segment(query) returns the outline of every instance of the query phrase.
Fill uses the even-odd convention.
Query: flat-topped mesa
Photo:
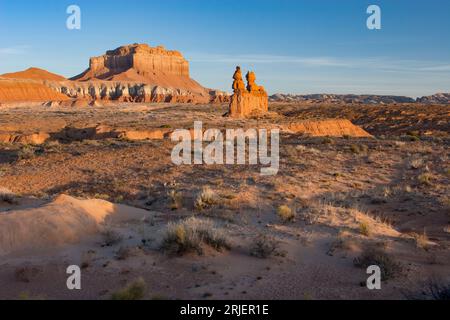
[[[247,118],[253,115],[261,115],[268,112],[268,97],[267,93],[263,87],[256,84],[256,77],[253,71],[246,74],[247,86],[244,84],[240,67],[238,66],[233,76],[234,81],[232,88],[234,90],[234,94],[232,95],[228,115],[233,118]]]
[[[166,50],[163,46],[151,47],[146,44],[133,44],[120,47],[114,50],[107,51],[105,55],[90,58],[89,69],[82,74],[73,78],[73,80],[89,80],[93,79],[110,80],[115,80],[114,76],[119,75],[132,69],[135,73],[143,78],[152,77],[159,74],[170,76],[184,77],[189,78],[189,62],[184,58],[180,52],[176,51]]]

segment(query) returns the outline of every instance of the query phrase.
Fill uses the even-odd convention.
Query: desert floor
[[[47,132],[56,138],[41,145],[0,143],[0,187],[14,193],[0,196],[0,248],[18,248],[0,256],[0,299],[108,299],[131,284],[144,286],[143,299],[430,299],[432,288],[450,283],[450,219],[449,106],[400,105],[396,106],[361,106],[270,104],[270,116],[258,119],[234,120],[223,118],[227,106],[196,105],[124,104],[112,107],[90,108],[53,108],[38,106],[0,107],[0,131],[23,133]],[[193,127],[194,120],[202,120],[205,128],[272,127],[293,121],[336,117],[348,119],[368,131],[375,138],[329,137],[311,137],[283,132],[280,144],[280,168],[277,176],[260,176],[260,166],[238,165],[174,165],[170,156],[174,143],[169,139],[136,141],[120,138],[84,139],[86,132],[101,125],[130,130],[167,130]],[[365,284],[367,277],[365,266],[379,264],[385,274],[381,290],[368,290]],[[82,267],[82,290],[68,290],[66,269],[70,264]],[[200,240],[189,246],[191,232],[201,232]],[[85,212],[98,219],[85,220]],[[74,219],[65,222],[65,212]],[[70,129],[73,135],[60,135]],[[55,211],[55,218],[47,217]]]

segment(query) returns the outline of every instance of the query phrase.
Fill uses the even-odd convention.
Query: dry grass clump
[[[424,160],[421,158],[413,158],[408,161],[408,168],[416,170],[422,168],[424,165]]]
[[[359,226],[359,230],[361,234],[367,237],[370,237],[372,234],[372,230],[371,232],[370,225],[366,222],[361,222]]]
[[[169,204],[169,208],[172,210],[177,210],[182,208],[183,206],[183,194],[174,190],[172,190],[168,192]]]
[[[204,187],[200,193],[197,196],[195,200],[194,207],[198,210],[200,211],[208,208],[212,206],[217,203],[217,196],[215,192],[210,188],[208,187]]]
[[[228,240],[223,231],[216,228],[211,220],[207,219],[200,219],[193,217],[176,223],[169,223],[162,242],[161,247],[162,250],[170,254],[181,255],[191,252],[196,252],[200,255],[203,254],[203,245],[207,245],[220,252],[223,248],[228,249],[230,248]]]
[[[264,234],[260,234],[255,240],[251,247],[250,252],[251,255],[260,258],[267,258],[273,255],[276,255],[278,251],[279,246],[279,242],[274,238]]]
[[[402,270],[402,266],[389,255],[384,251],[380,248],[374,247],[368,247],[359,257],[354,259],[354,265],[357,267],[366,269],[370,266],[375,265],[381,268],[381,277],[383,281],[391,279],[401,274]]]
[[[418,180],[421,185],[431,186],[432,184],[432,176],[431,174],[426,172],[418,176]]]
[[[412,236],[415,242],[417,248],[423,249],[425,250],[429,248],[429,239],[426,233],[425,232],[421,234],[415,233],[413,233]]]
[[[334,241],[331,244],[330,248],[327,253],[328,255],[333,256],[334,254],[337,250],[352,251],[356,250],[358,247],[356,243],[352,238],[352,234],[348,231],[344,230],[341,230]]]
[[[118,232],[112,229],[108,228],[107,228],[103,230],[101,234],[103,239],[103,245],[108,247],[116,245],[122,241],[123,240],[123,236]]]
[[[367,153],[368,149],[368,146],[366,145],[359,145],[353,144],[350,147],[350,151],[351,149],[352,153],[357,154]]]
[[[10,190],[6,188],[2,187],[0,187],[0,202],[7,202],[5,203],[13,204],[17,202],[17,195]]]
[[[444,284],[438,283],[438,281],[434,280],[430,280],[428,284],[428,287],[425,293],[429,298],[433,300],[437,300],[450,301],[450,283]]]
[[[17,154],[18,160],[25,160],[34,158],[36,155],[36,151],[34,147],[30,145],[23,145]]]
[[[146,284],[143,278],[140,278],[135,281],[124,288],[112,294],[111,299],[114,300],[140,300],[144,298],[145,297],[146,289]]]
[[[42,272],[42,270],[36,267],[29,266],[25,266],[23,267],[19,267],[15,269],[14,274],[16,280],[20,282],[29,283],[35,278]]]
[[[284,222],[288,222],[293,221],[295,217],[295,213],[293,212],[291,208],[286,205],[280,205],[277,210],[277,214]]]

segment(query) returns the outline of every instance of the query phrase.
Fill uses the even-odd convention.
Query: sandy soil
[[[281,134],[279,174],[275,176],[260,176],[260,166],[222,165],[175,166],[171,161],[170,154],[174,144],[168,139],[133,141],[118,138],[86,139],[57,139],[38,145],[0,144],[0,187],[9,189],[12,195],[0,190],[0,299],[110,299],[111,295],[141,277],[146,285],[144,299],[381,299],[430,298],[426,289],[430,279],[448,285],[450,278],[449,106],[305,106],[290,104],[272,104],[270,116],[245,121],[223,119],[227,107],[207,105],[122,104],[112,108],[49,108],[39,106],[0,108],[0,123],[3,131],[28,133],[37,132],[59,132],[68,127],[82,130],[100,125],[140,130],[192,128],[194,120],[202,120],[207,128],[263,127],[309,119],[348,118],[368,131],[375,138],[315,137],[285,132]],[[203,242],[203,255],[192,252],[175,256],[161,250],[168,224],[192,217],[202,220],[209,219],[226,240],[229,248],[218,251]],[[393,275],[382,283],[382,290],[367,290],[365,269],[356,266],[354,259],[371,253],[374,249],[388,259],[387,268]],[[69,291],[66,287],[66,267],[73,264],[82,266],[82,290]],[[264,258],[252,255],[258,239],[276,248]],[[215,199],[200,209],[194,204],[206,186]],[[295,217],[287,222],[279,216],[280,206],[287,206]]]

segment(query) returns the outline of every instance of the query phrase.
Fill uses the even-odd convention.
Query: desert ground
[[[0,299],[346,299],[439,299],[439,289],[450,284],[450,124],[450,109],[448,105],[401,104],[395,105],[370,105],[270,103],[268,115],[244,120],[223,118],[227,105],[185,104],[117,103],[113,106],[72,108],[26,104],[0,107],[0,193]],[[344,117],[368,132],[373,137],[333,136],[314,136],[281,130],[280,169],[276,176],[260,176],[260,166],[242,165],[174,165],[170,156],[174,143],[166,135],[173,129],[192,128],[194,121],[202,120],[204,128],[282,128],[290,122]],[[383,278],[381,291],[366,288],[366,267],[375,264],[381,267]],[[82,290],[68,290],[66,268],[70,265],[82,266]]]

